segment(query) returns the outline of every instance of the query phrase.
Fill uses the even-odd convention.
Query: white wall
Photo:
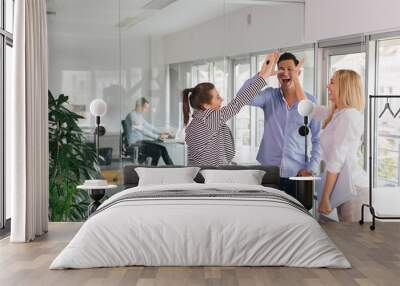
[[[180,32],[169,35],[164,37],[164,55],[166,63],[173,63],[203,59],[207,58],[245,54],[252,52],[282,47],[304,44],[303,38],[304,30],[304,4],[283,4],[285,5],[267,6],[252,6],[205,23]],[[248,15],[251,15],[251,24],[247,23]]]
[[[306,41],[314,41],[331,38],[341,37],[347,35],[376,32],[400,29],[400,19],[399,15],[400,9],[400,0],[310,0],[306,0],[305,11],[305,37]]]

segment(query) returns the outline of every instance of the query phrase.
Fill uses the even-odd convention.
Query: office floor
[[[0,241],[0,285],[5,286],[30,285],[69,285],[135,285],[139,286],[162,285],[174,286],[183,285],[225,285],[229,286],[238,285],[246,286],[277,285],[383,285],[399,285],[400,261],[400,223],[378,223],[376,231],[372,232],[368,229],[368,225],[325,223],[323,227],[344,253],[352,264],[353,268],[348,270],[334,269],[307,269],[280,267],[131,267],[100,269],[49,271],[48,267],[51,262],[78,230],[81,224],[77,223],[51,223],[48,234],[30,244],[10,244],[7,237]]]

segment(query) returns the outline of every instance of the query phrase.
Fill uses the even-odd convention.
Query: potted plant
[[[78,120],[84,117],[70,111],[67,107],[69,97],[62,94],[55,98],[49,90],[48,95],[48,107],[49,111],[48,115],[49,127],[49,217],[50,221],[81,221],[85,219],[87,215],[87,210],[90,200],[86,192],[75,187],[87,179],[95,177],[99,172],[97,166],[95,149],[93,145],[87,143],[82,130],[78,125]]]

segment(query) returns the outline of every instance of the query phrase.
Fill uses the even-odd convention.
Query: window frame
[[[366,36],[368,43],[368,49],[370,56],[368,59],[369,68],[368,81],[369,81],[367,99],[369,95],[378,95],[380,94],[378,90],[379,86],[380,78],[379,70],[380,62],[380,52],[379,50],[381,41],[391,40],[396,39],[400,39],[400,31],[396,31],[394,32],[389,32],[377,34]],[[372,105],[370,109],[373,113],[372,122],[372,154],[371,156],[373,164],[372,168],[373,170],[372,179],[372,183],[373,187],[378,187],[379,178],[378,165],[378,139],[379,135],[378,128],[379,128],[378,115],[380,111],[377,108],[378,104],[377,100],[372,100]],[[400,183],[399,179],[400,175],[400,166],[398,166],[397,187]],[[369,103],[369,100],[366,101]]]
[[[1,9],[0,34],[0,57],[2,65],[0,67],[0,119],[1,117],[0,126],[0,225],[1,233],[9,231],[10,224],[6,217],[6,202],[5,181],[5,177],[4,173],[5,169],[5,126],[6,128],[5,119],[5,115],[6,79],[5,81],[6,73],[6,61],[7,57],[6,52],[7,46],[13,48],[13,34],[6,30],[6,23],[7,19],[5,3],[6,0],[0,0]],[[13,0],[13,5],[15,5],[15,1]],[[14,6],[12,10],[14,14]]]

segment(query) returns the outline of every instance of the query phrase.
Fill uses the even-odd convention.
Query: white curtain
[[[48,231],[48,108],[48,98],[47,94],[48,86],[48,56],[46,10],[46,0],[15,0],[14,38],[14,61],[13,86],[14,93],[11,98],[7,98],[9,109],[6,116],[7,123],[6,158],[9,169],[6,176],[7,186],[11,188],[11,233],[10,242],[28,242]]]

